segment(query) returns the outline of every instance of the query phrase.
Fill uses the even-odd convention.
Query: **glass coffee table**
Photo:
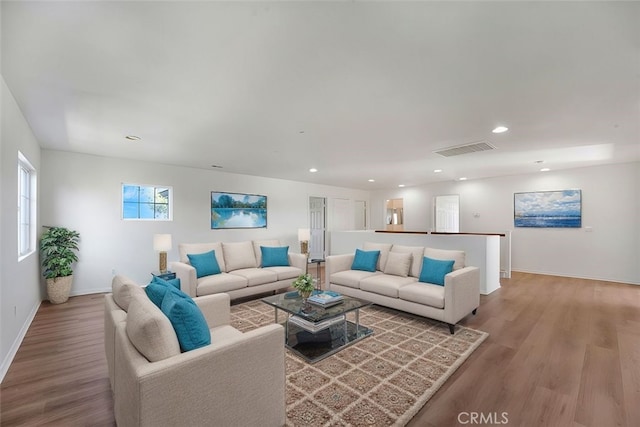
[[[344,296],[341,303],[326,308],[315,304],[305,303],[297,291],[293,291],[263,298],[260,300],[275,308],[275,322],[279,323],[279,311],[284,311],[287,317],[284,323],[285,331],[285,346],[310,363],[315,363],[363,339],[372,334],[373,330],[359,324],[359,310],[373,303],[353,297]],[[354,321],[348,320],[347,314],[354,314]]]

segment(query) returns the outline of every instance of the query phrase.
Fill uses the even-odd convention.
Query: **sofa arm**
[[[291,266],[296,267],[302,270],[303,274],[307,272],[307,255],[303,254],[289,252],[288,254],[289,262]]]
[[[451,272],[445,276],[445,320],[447,323],[454,324],[478,307],[480,303],[479,268],[470,266]]]
[[[202,312],[207,322],[207,324],[210,329],[216,327],[230,324],[230,298],[228,294],[222,293],[214,294],[198,297],[193,299]]]
[[[330,278],[332,274],[342,271],[350,270],[354,259],[356,254],[342,254],[340,255],[331,255],[326,258],[325,267],[326,271],[325,278],[325,283],[326,289],[330,289]]]
[[[271,324],[245,333],[238,337],[227,341],[180,354],[158,362],[150,363],[136,351],[126,336],[126,331],[122,326],[118,330],[118,344],[116,361],[118,365],[114,407],[118,426],[198,425],[284,426],[285,422],[285,375],[284,330],[281,325]]]
[[[170,269],[176,273],[176,277],[180,279],[181,285],[181,290],[186,293],[192,297],[197,297],[197,282],[196,271],[194,267],[188,264],[179,261],[170,263]]]

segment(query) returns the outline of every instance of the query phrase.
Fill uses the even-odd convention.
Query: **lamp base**
[[[166,273],[167,271],[167,252],[160,252],[159,255],[159,269],[161,273]]]
[[[308,254],[308,241],[301,241],[300,244],[300,249],[302,254]]]

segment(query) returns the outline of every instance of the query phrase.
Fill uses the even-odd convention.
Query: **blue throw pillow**
[[[444,286],[444,278],[446,274],[450,273],[453,269],[454,260],[437,260],[424,256],[422,268],[419,279],[420,283],[421,282]]]
[[[191,298],[182,298],[174,292],[167,292],[162,302],[161,309],[164,314],[168,317],[175,331],[181,350],[184,352],[196,349],[211,344],[211,335],[206,320],[199,308]]]
[[[167,292],[171,292],[183,298],[190,298],[187,294],[179,290],[180,282],[178,278],[167,281],[158,277],[154,277],[152,281],[145,287],[145,291],[150,300],[157,306],[160,308],[163,300]],[[178,287],[175,286],[174,281],[177,281]]]
[[[190,263],[196,270],[196,274],[197,278],[199,278],[210,275],[220,274],[221,270],[217,261],[215,253],[215,250],[213,250],[208,252],[199,254],[187,254]]]
[[[262,267],[289,266],[288,252],[289,246],[281,247],[270,247],[260,246],[261,250],[262,258]]]
[[[376,272],[376,265],[380,254],[380,250],[370,251],[365,251],[358,249],[356,249],[354,260],[351,267],[352,270],[359,270],[372,272]]]

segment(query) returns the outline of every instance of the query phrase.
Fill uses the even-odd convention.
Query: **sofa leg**
[[[454,334],[455,325],[453,324],[448,324],[449,328],[451,334]]]
[[[476,314],[477,310],[477,308],[473,310],[472,313],[474,316]]]

